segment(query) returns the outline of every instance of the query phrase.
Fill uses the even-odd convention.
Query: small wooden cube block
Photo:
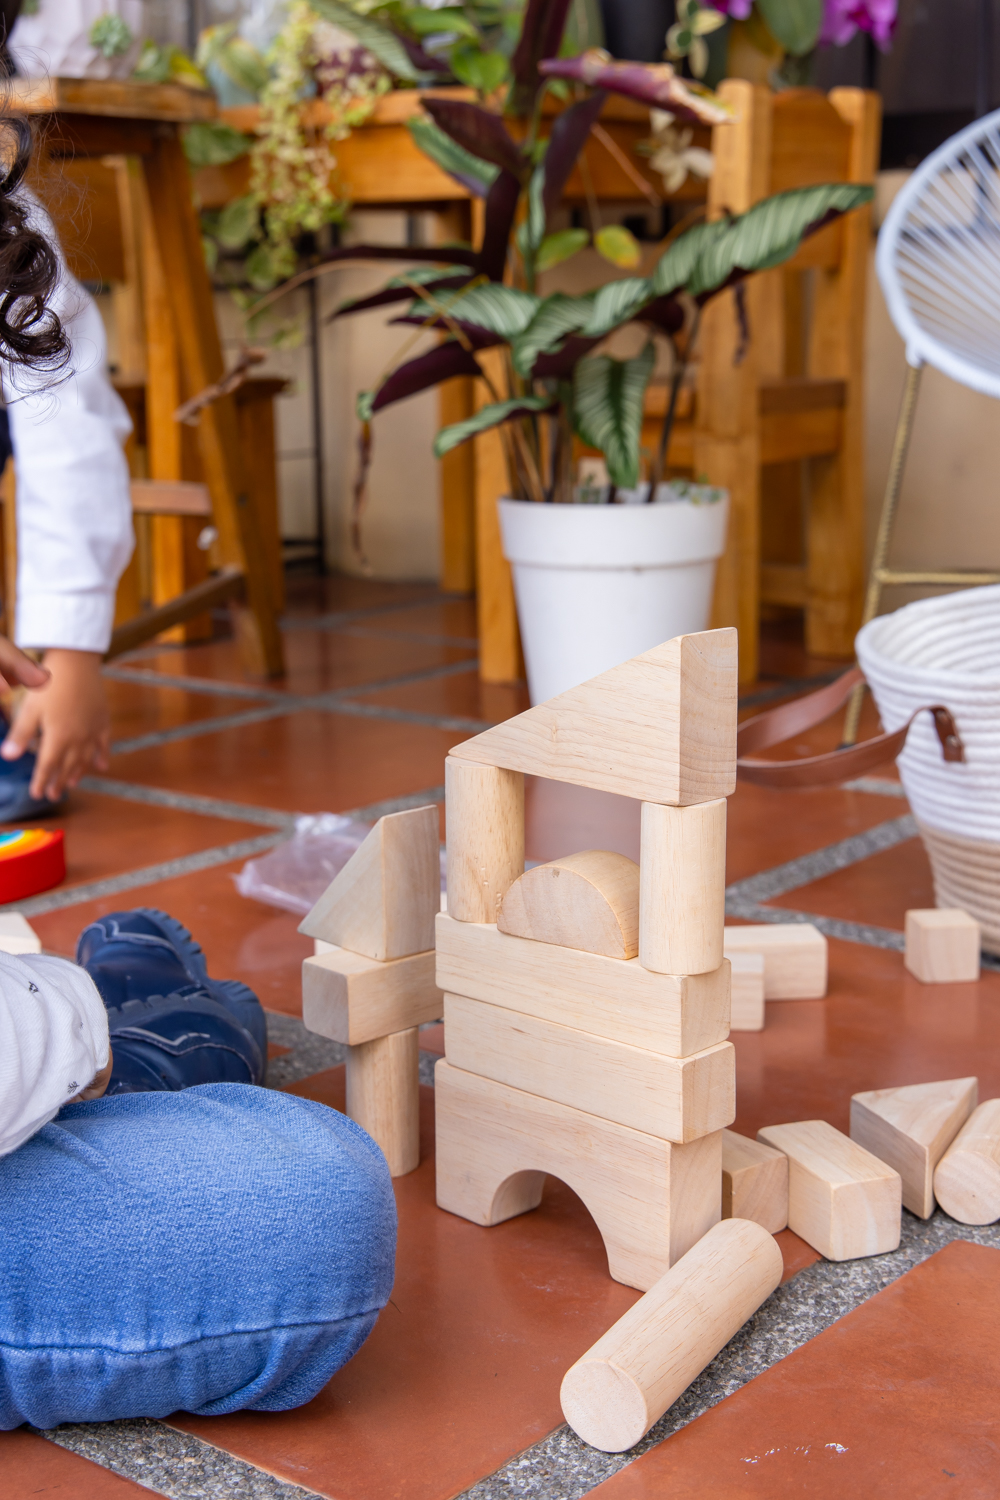
[[[830,1260],[839,1261],[885,1253],[898,1248],[901,1231],[901,1180],[899,1174],[823,1120],[813,1120],[763,1128],[756,1138],[784,1152],[789,1160],[789,1198],[788,1227]]]
[[[677,1059],[485,1003],[445,993],[446,1056],[453,1066],[673,1142],[687,1143],[731,1124],[735,1116],[735,1051],[728,1041],[687,1058]]]
[[[788,1188],[789,1174],[788,1159],[782,1151],[725,1129],[722,1133],[722,1218],[752,1219],[773,1234],[785,1229],[788,1223]]]
[[[303,1022],[310,1031],[353,1046],[439,1019],[443,1013],[443,997],[434,980],[435,950],[395,960],[378,961],[344,949],[335,948],[303,961],[302,975]]]
[[[922,983],[948,983],[977,981],[980,974],[980,933],[978,923],[962,909],[935,909],[909,909],[905,915],[905,967]]]
[[[731,1031],[761,1031],[765,1023],[765,959],[760,953],[735,953],[729,961],[731,965]]]
[[[724,932],[724,952],[729,959],[744,953],[758,953],[764,958],[764,983],[765,1001],[822,998],[826,995],[828,979],[828,945],[826,937],[812,924],[784,922],[727,926]]]
[[[665,975],[645,970],[637,959],[623,960],[500,933],[495,924],[459,922],[444,912],[437,917],[437,983],[441,989],[673,1057],[689,1056],[726,1040],[730,1027],[730,978],[727,960],[714,972],[701,975]]]

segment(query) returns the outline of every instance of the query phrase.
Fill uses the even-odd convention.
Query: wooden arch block
[[[737,663],[737,632],[728,628],[677,637],[453,748],[451,757],[531,774],[661,804],[688,805],[730,795],[735,788]]]
[[[978,1096],[978,1079],[971,1077],[857,1093],[851,1099],[850,1137],[898,1172],[902,1180],[902,1203],[907,1209],[926,1220],[934,1211],[933,1175],[937,1164],[975,1108]]]
[[[547,1172],[565,1182],[585,1203],[604,1239],[612,1279],[645,1291],[719,1220],[721,1203],[721,1131],[680,1146],[457,1068],[442,1059],[435,1068],[437,1203],[441,1208],[484,1226],[493,1225],[539,1206]]]
[[[638,952],[639,902],[639,866],[622,854],[603,851],[589,851],[570,855],[530,869],[518,878],[503,897],[497,919],[498,930],[510,935],[625,960],[634,958]]]
[[[389,814],[379,820],[300,925],[301,933],[381,962],[427,951],[434,947],[434,921],[440,905],[439,817],[436,805]]]

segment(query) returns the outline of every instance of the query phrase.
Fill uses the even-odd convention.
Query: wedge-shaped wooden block
[[[774,1235],[788,1226],[788,1158],[779,1150],[726,1129],[722,1134],[722,1218],[753,1220]]]
[[[401,1176],[415,1169],[419,1163],[419,1063],[418,1030],[413,1028],[350,1047],[346,1064],[346,1111],[349,1117],[362,1127],[382,1149],[393,1177]]]
[[[450,754],[445,762],[447,899],[449,913],[457,922],[495,922],[502,897],[524,870],[524,777],[519,772],[461,760]]]
[[[939,1204],[952,1218],[969,1225],[993,1224],[1000,1216],[1000,1099],[990,1099],[976,1108],[941,1159],[934,1174],[934,1192]]]
[[[442,912],[437,921],[437,984],[445,990],[673,1057],[689,1056],[726,1040],[730,1027],[729,963],[725,961],[714,974],[679,976],[656,974],[643,969],[637,959],[622,961],[583,951],[542,944],[500,933],[495,925],[458,922]]]
[[[839,1261],[890,1252],[898,1247],[901,1230],[901,1178],[893,1169],[821,1119],[763,1128],[756,1138],[785,1153],[789,1160],[789,1184],[788,1227],[830,1260]]]
[[[905,967],[922,983],[972,982],[980,978],[980,932],[978,923],[962,909],[936,909],[910,909],[905,914]]]
[[[446,1056],[457,1067],[677,1143],[686,1143],[731,1124],[735,1114],[735,1053],[728,1041],[687,1058],[676,1059],[475,1000],[445,993]]]
[[[645,1291],[720,1219],[720,1131],[679,1146],[462,1070],[442,1059],[435,1071],[437,1201],[440,1207],[482,1225],[493,1225],[538,1206],[547,1172],[565,1182],[586,1204],[604,1239],[612,1278]]]
[[[761,1031],[765,1023],[765,962],[762,955],[755,953],[736,953],[729,960],[731,967],[731,1031]]]
[[[684,805],[730,795],[735,787],[737,649],[735,629],[729,628],[677,637],[453,748],[452,756],[657,803]]]
[[[934,1211],[933,1173],[940,1159],[976,1106],[978,1095],[978,1079],[971,1077],[862,1092],[851,1097],[850,1137],[899,1173],[902,1180],[902,1203],[908,1210],[926,1220]]]
[[[439,816],[435,805],[388,815],[378,820],[366,838],[301,923],[298,931],[379,961],[424,952],[433,946],[433,923],[440,906]]]
[[[351,1046],[439,1019],[443,1013],[443,997],[435,982],[435,955],[434,950],[400,959],[381,962],[338,948],[304,960],[302,969],[303,1021],[308,1030]]]
[[[735,1220],[714,1227],[568,1371],[561,1384],[560,1399],[566,1421],[585,1442],[605,1452],[624,1452],[635,1445],[778,1286],[784,1269],[782,1255],[772,1236],[751,1221]]]
[[[594,953],[621,960],[634,959],[638,952],[639,900],[639,866],[622,854],[605,851],[589,851],[564,857],[525,871],[505,893],[497,919],[498,929],[505,934]]]
[[[760,954],[764,961],[764,991],[766,1000],[823,998],[826,994],[828,981],[828,943],[826,937],[811,923],[779,923],[730,926],[724,930],[724,952],[730,959],[740,954]]]
[[[639,957],[645,968],[666,973],[699,973],[712,971],[722,963],[725,897],[726,801],[721,798],[682,808],[644,802],[641,811],[641,873]]]

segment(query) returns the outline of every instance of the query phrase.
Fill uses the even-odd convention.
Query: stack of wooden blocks
[[[613,1278],[645,1291],[721,1218],[721,1132],[735,1116],[735,1057],[729,1041],[730,971],[723,952],[726,797],[735,786],[736,634],[730,629],[677,638],[458,746],[446,762],[448,911],[437,918],[437,984],[444,992],[446,1055],[436,1070],[437,1200],[442,1208],[487,1226],[538,1206],[547,1172],[569,1184],[585,1202],[602,1233]],[[638,798],[642,803],[640,864],[594,850],[524,872],[524,773]]]

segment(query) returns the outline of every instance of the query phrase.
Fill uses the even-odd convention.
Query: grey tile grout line
[[[82,777],[79,784],[80,790],[143,804],[165,807],[202,816],[235,821],[257,823],[276,828],[284,828],[293,825],[298,814],[251,804],[239,803],[213,797],[182,793],[97,775]]]
[[[726,890],[727,912],[734,902],[762,902],[790,892],[825,876],[917,836],[917,826],[910,813],[900,817],[883,822],[861,833],[733,883]]]

